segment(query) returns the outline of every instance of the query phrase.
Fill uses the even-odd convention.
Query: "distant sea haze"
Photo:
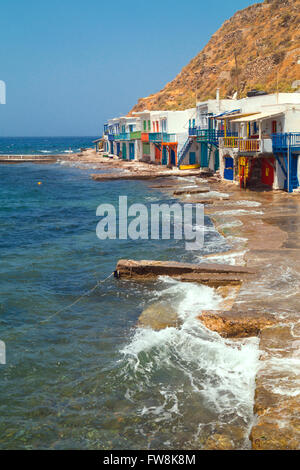
[[[18,155],[22,154],[27,155],[47,155],[70,153],[70,152],[75,153],[79,152],[81,148],[92,147],[93,145],[93,141],[100,136],[82,136],[78,137],[0,137],[0,155]]]

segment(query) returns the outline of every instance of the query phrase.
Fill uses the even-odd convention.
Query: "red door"
[[[270,158],[268,159],[264,158],[263,160],[262,158],[262,183],[268,185],[268,186],[272,186],[274,181],[274,170],[275,160],[274,158]]]
[[[155,160],[156,162],[160,162],[161,160],[161,152],[159,148],[155,147]]]

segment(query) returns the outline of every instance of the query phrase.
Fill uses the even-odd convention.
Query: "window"
[[[151,128],[151,122],[152,121],[148,120],[148,129],[150,132]]]
[[[144,131],[148,130],[147,129],[147,122],[145,120],[143,121]]]
[[[277,132],[277,121],[272,121],[272,134],[276,134]]]

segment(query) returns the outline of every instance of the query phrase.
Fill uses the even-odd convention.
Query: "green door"
[[[206,143],[201,143],[201,167],[208,167],[208,149]]]
[[[125,160],[127,159],[127,154],[126,143],[123,143],[122,146],[122,159]]]
[[[216,172],[219,168],[219,150],[216,150],[215,153],[215,157],[214,168]]]

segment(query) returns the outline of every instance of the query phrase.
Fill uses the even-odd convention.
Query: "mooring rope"
[[[71,304],[57,311],[44,320],[39,321],[38,324],[40,324],[44,323],[48,321],[55,316],[59,315],[62,312],[73,307],[73,306],[79,302],[85,297],[89,295],[93,292],[103,283],[115,274],[113,272],[103,280],[97,281],[96,285],[91,289],[83,294]]]
[[[96,285],[88,291],[83,294],[73,302],[65,307],[62,308],[55,312],[44,320],[39,321],[33,325],[31,325],[26,328],[21,331],[23,332],[15,332],[15,334],[19,334],[20,333],[24,334],[28,332],[30,329],[35,328],[40,324],[44,324],[45,323],[62,312],[73,307],[74,305],[78,303],[85,297],[89,295],[96,290],[99,286],[105,282],[114,275],[113,271],[111,274],[104,279],[99,281],[97,281]]]

